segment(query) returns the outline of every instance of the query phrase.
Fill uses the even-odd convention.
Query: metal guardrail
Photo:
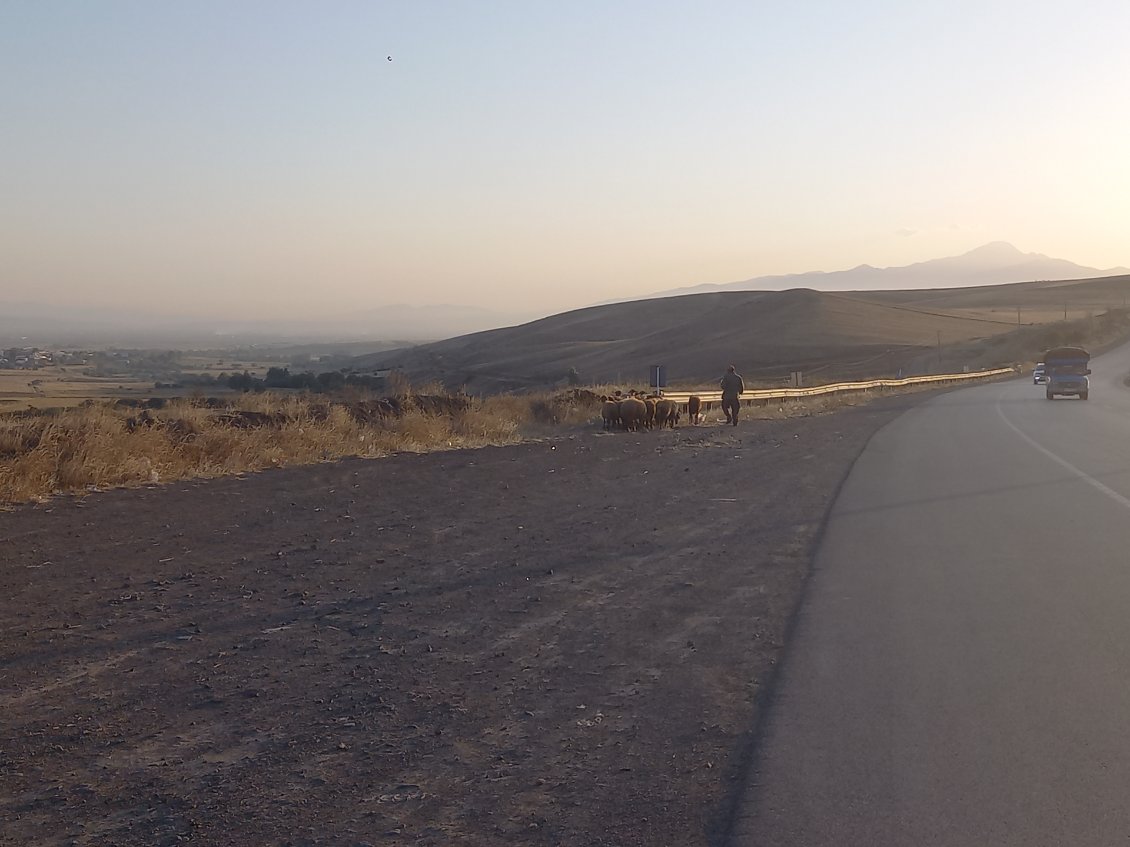
[[[740,398],[742,402],[752,402],[760,400],[803,398],[841,392],[900,387],[933,383],[958,382],[1017,373],[1013,368],[999,368],[990,370],[956,374],[929,375],[896,379],[880,379],[858,382],[836,383],[804,388],[790,388],[744,391]],[[662,396],[684,404],[690,396],[698,396],[706,403],[720,402],[722,392],[718,389],[697,391],[665,391]]]

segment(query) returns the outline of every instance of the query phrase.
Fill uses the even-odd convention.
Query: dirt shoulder
[[[29,845],[263,845],[464,844],[689,845],[719,843],[741,778],[762,692],[772,676],[826,510],[850,466],[873,432],[918,398],[893,398],[814,417],[638,434],[587,432],[511,447],[348,461],[213,481],[107,493],[0,513],[0,714],[0,843]]]

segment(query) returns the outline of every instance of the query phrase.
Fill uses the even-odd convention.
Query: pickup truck
[[[1045,367],[1046,389],[1046,398],[1051,401],[1057,396],[1076,396],[1083,401],[1089,398],[1089,380],[1088,376],[1091,372],[1089,365],[1090,354],[1081,347],[1060,347],[1048,350],[1043,359]]]

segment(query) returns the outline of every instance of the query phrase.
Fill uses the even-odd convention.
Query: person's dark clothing
[[[726,417],[726,422],[735,425],[737,423],[740,406],[740,402],[737,398],[731,399],[723,398],[721,401],[721,407]]]
[[[720,381],[722,392],[721,405],[728,423],[737,424],[740,405],[739,397],[744,390],[744,382],[741,376],[731,371],[724,374]]]
[[[737,399],[744,390],[744,383],[741,376],[732,372],[728,372],[720,379],[720,385],[722,389],[722,395],[723,399]]]

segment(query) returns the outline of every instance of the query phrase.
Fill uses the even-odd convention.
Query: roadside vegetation
[[[478,398],[441,393],[434,385],[420,392],[384,398],[361,394],[328,402],[323,396],[263,391],[233,397],[87,403],[79,407],[0,414],[0,505],[10,505],[55,495],[248,473],[270,468],[332,461],[348,457],[378,458],[394,454],[504,445],[579,428],[601,429],[601,395],[614,389],[603,387],[523,395],[509,394]],[[890,391],[878,390],[754,404],[743,408],[744,420],[767,420],[825,414],[843,407],[864,404]],[[707,425],[721,418],[716,405],[705,413]],[[899,393],[932,389],[911,387]]]
[[[419,452],[516,443],[545,426],[588,422],[599,405],[591,392],[568,392],[520,397],[507,395],[480,399],[448,394],[412,394],[394,398],[326,400],[315,396],[262,392],[217,400],[201,398],[135,404],[100,402],[64,409],[0,415],[0,504],[10,504],[62,493],[245,473],[272,467],[330,461],[350,456],[376,458],[399,452]]]

